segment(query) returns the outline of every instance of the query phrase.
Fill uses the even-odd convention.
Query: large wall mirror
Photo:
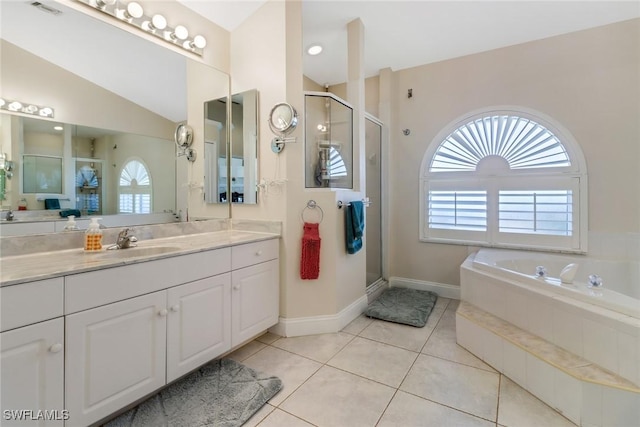
[[[57,15],[44,12],[28,2],[2,2],[0,16],[2,29],[0,83],[2,98],[49,106],[55,109],[55,119],[39,119],[22,115],[0,114],[0,152],[4,152],[17,164],[13,179],[7,183],[7,196],[1,205],[15,209],[22,198],[27,200],[29,210],[45,209],[43,200],[49,194],[60,199],[62,208],[78,208],[85,214],[154,213],[177,209],[185,187],[190,176],[186,158],[177,158],[173,134],[177,124],[187,122],[196,127],[202,119],[202,100],[228,97],[230,82],[227,74],[138,36],[59,3],[49,4],[62,12]],[[47,165],[61,165],[61,183],[55,192],[49,192],[35,181],[24,181],[38,176],[37,165],[32,161],[45,159]],[[207,217],[227,218],[229,208],[207,210]],[[202,131],[195,142],[202,144],[204,136]],[[226,168],[226,157],[219,161]],[[47,170],[50,176],[56,171]]]
[[[205,202],[210,203],[217,203],[229,201],[233,203],[257,204],[258,150],[258,91],[254,89],[232,95],[230,106],[227,97],[212,100],[205,103],[205,166],[204,170],[205,194]],[[226,116],[231,115],[231,127],[229,131],[226,127]],[[230,145],[230,153],[226,151]],[[230,137],[230,144],[226,142]]]

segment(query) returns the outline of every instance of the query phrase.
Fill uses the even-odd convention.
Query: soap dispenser
[[[73,231],[78,230],[77,224],[76,224],[74,215],[69,215],[68,218],[68,220],[65,225],[64,230],[65,231]]]
[[[85,241],[84,250],[89,252],[98,251],[102,250],[102,231],[98,222],[102,218],[97,218],[93,217],[85,233]]]

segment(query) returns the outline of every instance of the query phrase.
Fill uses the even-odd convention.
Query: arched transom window
[[[561,132],[547,120],[522,111],[489,110],[462,119],[442,131],[431,144],[424,157],[421,172],[420,239],[426,241],[491,246],[529,248],[586,252],[586,173],[582,153],[567,132]]]
[[[118,190],[119,190],[119,213],[151,213],[152,199],[152,191],[151,178],[145,165],[140,160],[130,160],[124,166],[120,174]]]

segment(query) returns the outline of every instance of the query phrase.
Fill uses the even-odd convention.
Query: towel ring
[[[323,219],[324,213],[321,207],[317,204],[315,200],[309,200],[307,204],[301,213],[301,218],[303,222],[309,222],[305,220],[305,219],[304,215],[307,210],[312,210],[319,209],[320,213],[320,219],[317,223],[321,223]]]

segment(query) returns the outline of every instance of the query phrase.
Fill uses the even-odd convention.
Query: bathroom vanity
[[[262,333],[277,323],[279,311],[279,234],[232,230],[225,230],[140,241],[138,247],[91,254],[76,249],[54,252],[45,252],[2,258],[1,306],[2,410],[49,410],[57,419],[43,425],[83,426],[92,424],[137,401],[207,362],[228,352]],[[12,424],[3,417],[3,426]]]

